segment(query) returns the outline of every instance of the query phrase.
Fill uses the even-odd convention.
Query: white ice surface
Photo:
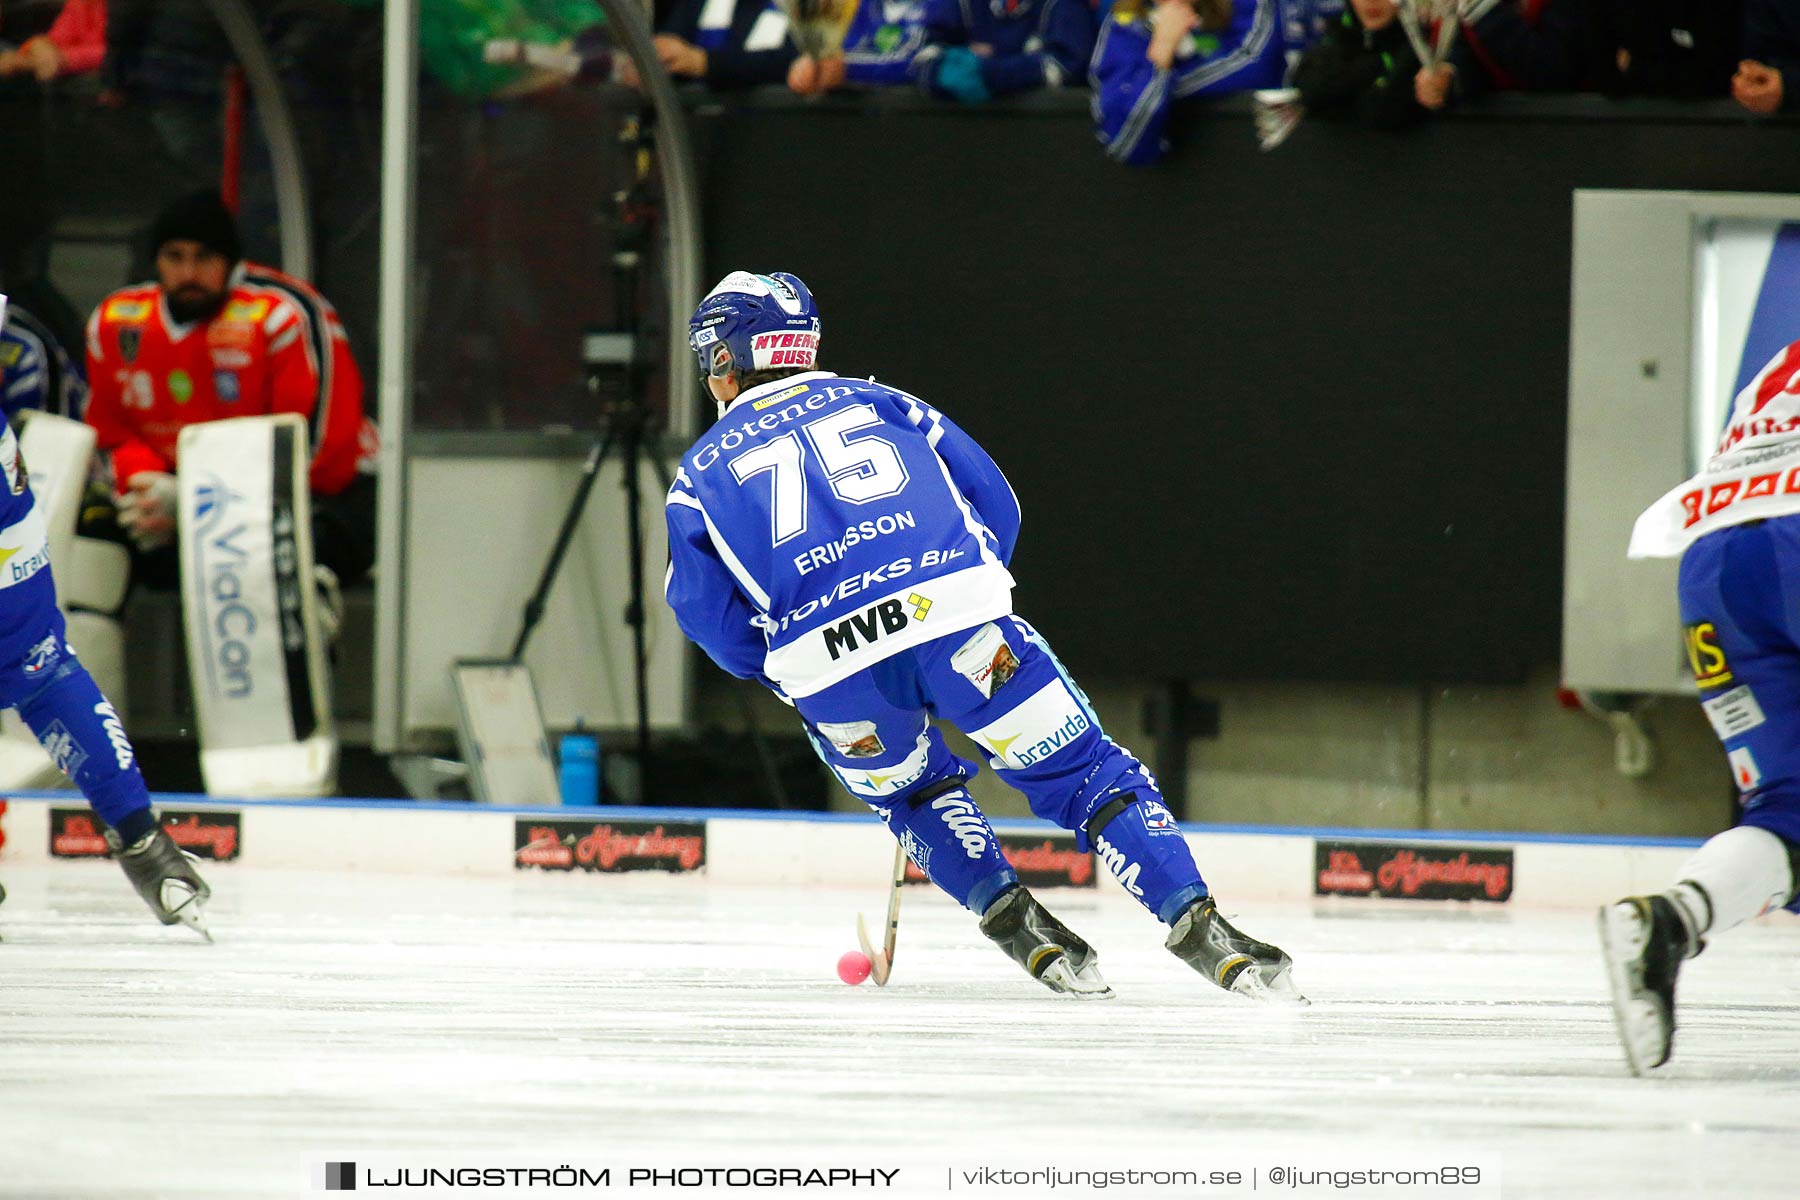
[[[313,1164],[425,1153],[519,1155],[547,1166],[666,1154],[683,1163],[723,1163],[754,1155],[806,1166],[823,1158],[1035,1165],[1141,1153],[1201,1167],[1260,1156],[1399,1145],[1430,1161],[1472,1150],[1501,1156],[1508,1196],[1800,1196],[1800,922],[1771,919],[1723,938],[1684,974],[1676,1059],[1650,1080],[1627,1078],[1614,1038],[1589,914],[1399,905],[1242,908],[1238,924],[1291,950],[1312,1009],[1277,1012],[1216,992],[1163,951],[1155,922],[1121,896],[1047,891],[1047,903],[1098,947],[1116,1002],[1080,1004],[1045,993],[981,939],[971,918],[934,893],[908,888],[893,983],[847,988],[834,977],[860,908],[878,914],[881,885],[858,891],[729,888],[691,877],[416,878],[213,867],[215,946],[154,923],[107,862],[12,867],[0,916],[0,1196],[309,1196]]]

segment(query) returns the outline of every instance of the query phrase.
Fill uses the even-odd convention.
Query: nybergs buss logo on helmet
[[[816,330],[811,332],[799,331],[772,332],[753,335],[751,345],[754,369],[789,367],[811,369],[816,363],[819,336]]]

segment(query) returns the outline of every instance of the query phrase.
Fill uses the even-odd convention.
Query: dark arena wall
[[[1573,188],[1629,188],[1783,192],[1800,191],[1800,123],[1752,122],[1730,107],[1512,97],[1396,135],[1310,119],[1277,151],[1259,152],[1245,102],[1190,113],[1167,164],[1137,171],[1111,164],[1092,140],[1082,96],[1054,96],[972,111],[889,96],[804,103],[777,92],[699,108],[709,281],[734,268],[795,270],[810,283],[824,310],[824,365],[846,374],[872,374],[938,405],[994,452],[1024,504],[1016,600],[1080,675],[1362,681],[1508,682],[1558,658]]]

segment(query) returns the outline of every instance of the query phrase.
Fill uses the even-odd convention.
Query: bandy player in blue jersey
[[[730,674],[761,681],[795,706],[817,751],[851,793],[871,805],[930,880],[979,917],[981,931],[1052,991],[1088,998],[1111,996],[1091,947],[1057,920],[1022,886],[966,786],[979,767],[953,753],[927,718],[941,717],[969,735],[1038,815],[1074,832],[1080,849],[1093,848],[1125,889],[1170,929],[1167,948],[1223,989],[1263,998],[1299,999],[1286,953],[1237,931],[1218,911],[1175,821],[1145,766],[1105,735],[1087,700],[1035,630],[1012,612],[1010,562],[1021,525],[1019,503],[998,467],[983,449],[934,407],[897,389],[816,369],[821,324],[812,295],[793,274],[730,274],[705,298],[690,322],[690,341],[721,418],[684,457],[666,501],[671,562],[664,592],[684,631]]]
[[[69,646],[52,578],[45,516],[30,488],[27,469],[10,425],[0,419],[0,707],[14,707],[57,765],[79,788],[106,826],[105,839],[135,888],[163,924],[185,923],[205,934],[203,908],[211,891],[157,820],[135,754],[117,714]],[[0,294],[0,327],[5,325],[7,300]]]

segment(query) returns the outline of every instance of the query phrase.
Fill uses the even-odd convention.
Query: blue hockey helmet
[[[720,377],[773,368],[812,369],[816,364],[820,330],[818,311],[808,287],[796,276],[782,271],[764,275],[733,271],[704,298],[690,320],[689,342],[704,376]]]

